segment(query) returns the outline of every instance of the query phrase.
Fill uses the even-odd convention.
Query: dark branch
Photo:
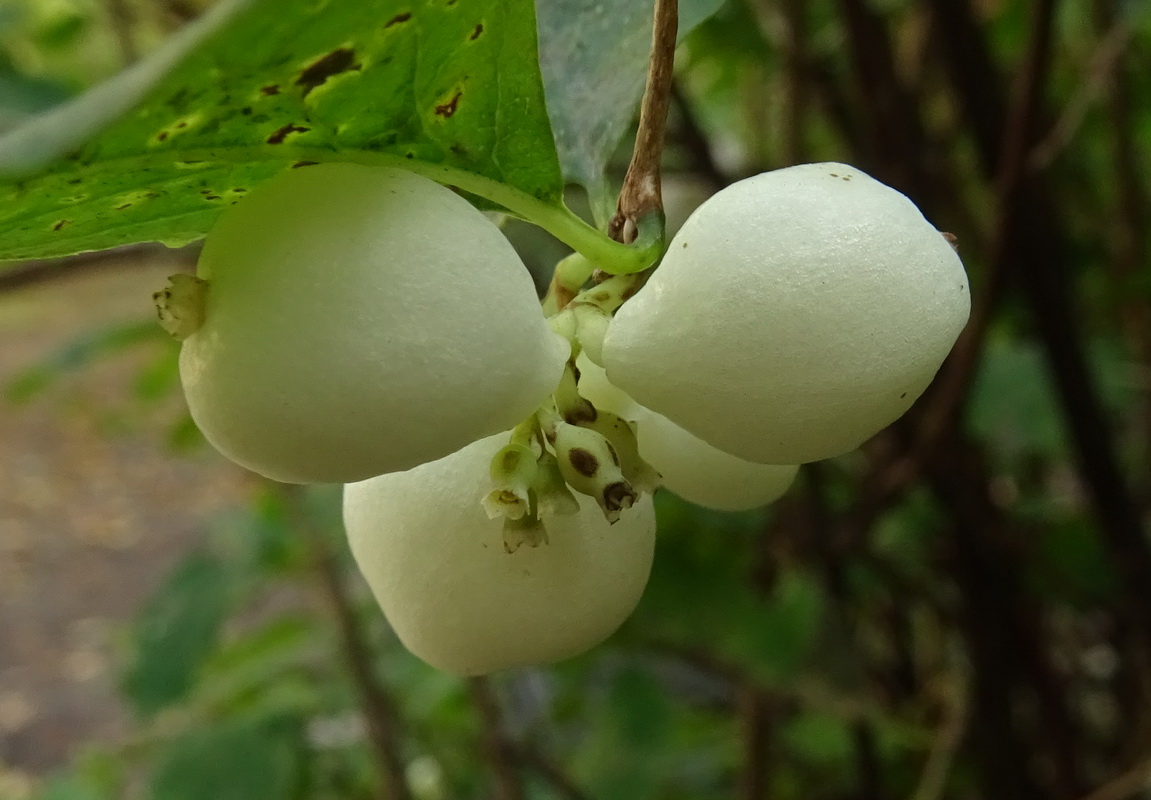
[[[678,25],[678,0],[655,0],[653,38],[645,93],[641,107],[638,131],[632,158],[621,189],[616,213],[609,224],[609,235],[617,241],[630,242],[636,237],[633,228],[642,218],[654,213],[662,215],[661,174],[660,168],[665,135],[665,129],[673,79],[674,55]]]
[[[468,689],[474,705],[479,713],[482,725],[484,752],[495,782],[497,800],[523,800],[525,796],[522,780],[517,770],[518,760],[516,749],[505,732],[497,699],[486,677],[473,677],[468,680]]]
[[[388,800],[413,800],[405,778],[405,770],[401,754],[402,734],[396,704],[376,675],[372,665],[372,656],[358,626],[352,602],[348,596],[340,570],[326,538],[310,521],[297,487],[278,487],[297,530],[307,541],[313,565],[330,611],[335,620],[341,644],[351,677],[359,694],[368,727],[370,741],[384,788],[384,797]]]

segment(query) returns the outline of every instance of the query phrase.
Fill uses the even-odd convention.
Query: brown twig
[[[737,690],[736,709],[741,727],[742,758],[738,797],[742,800],[766,800],[770,795],[770,783],[767,769],[771,746],[772,718],[768,695],[751,684],[741,684]]]
[[[808,150],[805,139],[806,122],[809,91],[808,87],[809,59],[807,52],[807,3],[802,0],[783,0],[782,7],[786,30],[784,52],[786,68],[786,99],[783,111],[785,115],[784,136],[784,153],[788,164],[806,163]]]
[[[1045,136],[1033,148],[1029,158],[1029,167],[1038,170],[1047,169],[1075,138],[1092,104],[1114,83],[1115,75],[1134,36],[1134,26],[1129,16],[1124,16],[1113,23],[1109,30],[1103,35],[1090,64],[1086,67],[1082,84],[1065,106],[1061,115]]]
[[[807,524],[827,589],[839,626],[845,634],[853,659],[863,660],[857,642],[857,626],[846,570],[839,554],[830,547],[826,534],[833,529],[834,524],[827,497],[823,467],[818,462],[805,465]],[[881,761],[872,724],[866,719],[854,719],[850,726],[858,782],[862,797],[884,797]]]
[[[110,20],[120,47],[123,66],[132,65],[139,57],[139,51],[135,41],[133,30],[134,23],[132,10],[126,0],[107,0],[107,6]]]
[[[1014,713],[1020,672],[1020,649],[1032,647],[1030,628],[1018,624],[1020,597],[1018,564],[1014,553],[1003,545],[1003,518],[988,496],[984,471],[977,454],[968,442],[945,441],[947,461],[940,459],[928,464],[928,481],[947,512],[951,557],[948,569],[961,593],[960,624],[972,670],[971,744],[980,763],[985,800],[1050,800],[1030,770],[1032,745]]]
[[[956,679],[943,685],[943,709],[942,718],[918,784],[910,800],[938,800],[944,793],[948,776],[967,727],[968,705],[967,688],[964,680]]]
[[[487,678],[483,677],[468,678],[468,689],[473,703],[479,713],[482,725],[484,751],[495,782],[495,797],[499,800],[522,800],[525,796],[522,780],[517,769],[519,758],[515,747],[505,733],[498,701]]]
[[[1013,800],[1074,797],[1083,787],[1080,775],[1080,725],[1063,691],[1041,614],[1025,587],[1023,557],[1009,522],[990,494],[991,481],[981,451],[960,432],[955,432],[940,445],[939,456],[927,465],[929,485],[947,510],[951,525],[952,573],[964,599],[961,617],[972,665],[972,743],[982,750],[988,786],[995,786],[996,797]],[[1038,743],[1052,769],[1044,788],[1030,770]],[[1032,697],[1037,717],[1032,721],[1014,713],[1021,697]]]
[[[621,189],[616,213],[610,221],[608,233],[615,240],[627,243],[634,240],[638,221],[654,212],[662,214],[661,176],[660,168],[665,135],[665,128],[673,81],[674,54],[678,27],[678,0],[655,0],[653,36],[646,87],[641,107],[638,130],[632,158]]]
[[[790,48],[802,44],[802,64],[804,88],[810,90],[816,102],[811,107],[819,106],[831,125],[839,134],[845,143],[850,145],[861,140],[858,120],[848,96],[839,83],[835,71],[825,59],[821,60],[807,47],[806,36],[802,36],[797,28],[790,25],[784,30],[788,38],[781,40],[778,34],[780,26],[774,24],[777,0],[750,0],[750,5],[762,45],[765,49],[782,51],[790,57]],[[803,6],[799,0],[786,0],[786,3]],[[791,37],[802,37],[796,41],[791,41]],[[806,103],[809,97],[805,94],[803,99]],[[784,14],[791,13],[785,6]],[[788,90],[798,89],[797,85]]]
[[[374,672],[370,651],[362,635],[336,559],[325,536],[310,522],[299,488],[276,485],[294,526],[307,542],[312,562],[328,607],[336,623],[342,649],[353,682],[357,689],[366,719],[370,740],[383,786],[383,796],[389,800],[412,800],[412,794],[406,782],[402,755],[402,735],[396,703]]]
[[[1057,390],[1056,394],[1074,449],[1076,464],[1123,587],[1122,612],[1148,648],[1151,640],[1144,609],[1151,608],[1151,553],[1139,513],[1118,460],[1107,419],[1085,354],[1075,309],[1062,222],[1052,200],[1053,194],[1038,174],[1032,173],[1021,184],[1019,202],[1015,204],[1015,236],[999,238],[1010,243],[1010,259],[1026,292]],[[1003,176],[1012,174],[998,165],[997,141],[1003,141],[999,132],[1006,128],[998,77],[987,42],[966,0],[938,0],[933,4],[944,48],[950,53],[949,65],[986,172]],[[1050,0],[1035,7],[1042,14]]]
[[[1026,55],[997,160],[996,195],[997,213],[988,270],[973,302],[971,318],[947,362],[932,393],[934,402],[924,413],[916,443],[906,457],[894,463],[882,477],[881,495],[895,493],[918,476],[920,464],[934,452],[943,436],[954,426],[975,375],[995,311],[1006,287],[1007,269],[1016,232],[1017,207],[1020,201],[1019,195],[1034,140],[1039,105],[1050,68],[1051,40],[1055,0],[1040,0],[1034,8]]]
[[[866,122],[870,141],[866,143],[886,182],[915,198],[918,205],[929,208],[935,205],[936,184],[929,173],[927,153],[928,142],[915,99],[896,69],[894,50],[886,20],[863,0],[839,0],[840,16],[843,20],[857,88],[867,107]]]
[[[1140,165],[1140,144],[1136,142],[1136,128],[1131,81],[1120,50],[1104,88],[1107,104],[1112,181],[1115,188],[1115,233],[1113,237],[1112,267],[1124,330],[1136,362],[1143,371],[1141,414],[1134,433],[1144,444],[1144,452],[1151,457],[1151,306],[1145,293],[1136,287],[1149,249],[1145,229],[1151,203]],[[1102,48],[1112,37],[1112,31],[1130,28],[1129,15],[1116,22],[1118,11],[1116,0],[1095,0],[1094,7],[1096,24],[1103,32]],[[1144,510],[1151,501],[1151,475],[1144,471],[1139,488]]]

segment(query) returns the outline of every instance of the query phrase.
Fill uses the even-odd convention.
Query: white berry
[[[645,586],[652,561],[656,523],[650,496],[623,511],[618,524],[610,525],[592,498],[581,495],[576,515],[544,517],[547,542],[506,552],[502,521],[488,518],[480,501],[490,490],[489,461],[509,438],[504,434],[481,440],[448,457],[405,472],[386,475],[344,487],[344,520],[354,558],[398,637],[412,653],[441,670],[461,675],[477,675],[512,667],[549,663],[577,655],[608,637],[633,610]]]
[[[638,401],[716,447],[747,460],[771,464],[797,464],[839,455],[851,450],[904,413],[928,385],[968,319],[969,294],[966,276],[954,249],[905,196],[849,166],[823,162],[765,173],[732,185],[702,204],[673,239],[664,260],[643,289],[620,309],[606,335],[602,356],[610,381]]]
[[[190,412],[209,442],[234,461],[268,477],[287,482],[348,482],[411,467],[446,455],[479,438],[513,426],[537,407],[556,385],[569,351],[567,344],[547,328],[528,271],[498,229],[460,196],[428,179],[400,170],[331,163],[288,171],[264,183],[221,218],[209,234],[199,264],[199,276],[208,282],[202,325],[183,342],[179,367]]]
[[[640,455],[661,475],[663,486],[680,497],[698,505],[722,511],[745,511],[765,505],[779,498],[790,488],[798,471],[798,466],[753,463],[729,454],[710,445],[659,414],[644,409],[637,422]]]
[[[790,488],[798,471],[796,465],[773,465],[752,463],[715,448],[659,414],[640,406],[609,381],[604,370],[581,355],[576,362],[580,370],[579,393],[602,411],[609,411],[636,423],[639,456],[660,475],[662,486],[684,499],[699,505],[721,511],[744,511],[763,506],[779,498]]]

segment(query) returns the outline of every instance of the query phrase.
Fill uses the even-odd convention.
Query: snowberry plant
[[[570,20],[536,19],[532,0],[403,6],[384,0],[330,8],[302,0],[224,3],[200,26],[99,94],[0,140],[0,164],[18,201],[0,213],[10,234],[2,256],[49,255],[152,239],[178,244],[206,235],[196,274],[177,274],[155,297],[161,322],[181,341],[180,376],[191,415],[208,441],[236,462],[277,482],[345,484],[344,517],[352,553],[396,633],[413,653],[443,670],[468,675],[571,657],[604,639],[630,614],[647,580],[656,532],[651,496],[661,485],[693,502],[723,511],[756,508],[785,493],[801,463],[847,453],[902,414],[926,388],[967,319],[969,298],[963,267],[951,246],[906,197],[843,163],[793,166],[740,181],[703,203],[668,245],[662,231],[658,160],[674,31],[674,3],[661,0],[639,141],[608,235],[565,209],[565,179],[582,182],[602,208],[604,163],[635,109],[632,95],[598,118],[567,87],[586,78],[569,60]],[[559,264],[542,302],[516,252],[480,207],[534,221],[577,251]]]

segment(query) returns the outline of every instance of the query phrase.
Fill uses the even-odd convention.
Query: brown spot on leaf
[[[462,95],[462,91],[457,91],[450,100],[446,103],[436,106],[434,110],[435,115],[446,118],[450,118],[456,113],[460,99]]]
[[[356,62],[354,49],[341,47],[326,54],[302,70],[295,84],[303,87],[303,95],[307,96],[312,90],[323,84],[330,78],[342,73],[361,69],[361,64]]]
[[[283,126],[274,132],[266,139],[266,144],[275,145],[283,143],[288,136],[294,133],[301,133],[309,131],[310,128],[289,123]]]
[[[264,85],[259,91],[266,96],[272,96],[280,94],[280,88],[277,84]]]
[[[411,19],[412,15],[410,12],[406,12],[395,15],[387,22],[384,27],[387,28],[406,22]]]
[[[298,161],[291,165],[293,169],[315,165],[319,163],[314,161]]]
[[[168,131],[160,131],[156,137],[158,141],[162,142],[166,140],[169,136]]]
[[[217,200],[221,199],[219,195],[211,194],[205,194],[205,199],[208,200]]]
[[[53,226],[52,231],[58,231],[67,225],[70,224],[70,220],[65,219],[59,221]]]
[[[482,23],[478,23],[475,27],[472,33],[469,38],[470,41],[475,41],[484,32],[484,27]]]
[[[131,207],[132,203],[128,202],[130,203],[125,203],[119,206],[115,207],[115,210],[120,211],[120,210],[124,210]]]
[[[591,452],[581,448],[573,448],[568,454],[569,461],[574,469],[582,475],[587,477],[591,477],[595,475],[599,468],[599,461]]]

